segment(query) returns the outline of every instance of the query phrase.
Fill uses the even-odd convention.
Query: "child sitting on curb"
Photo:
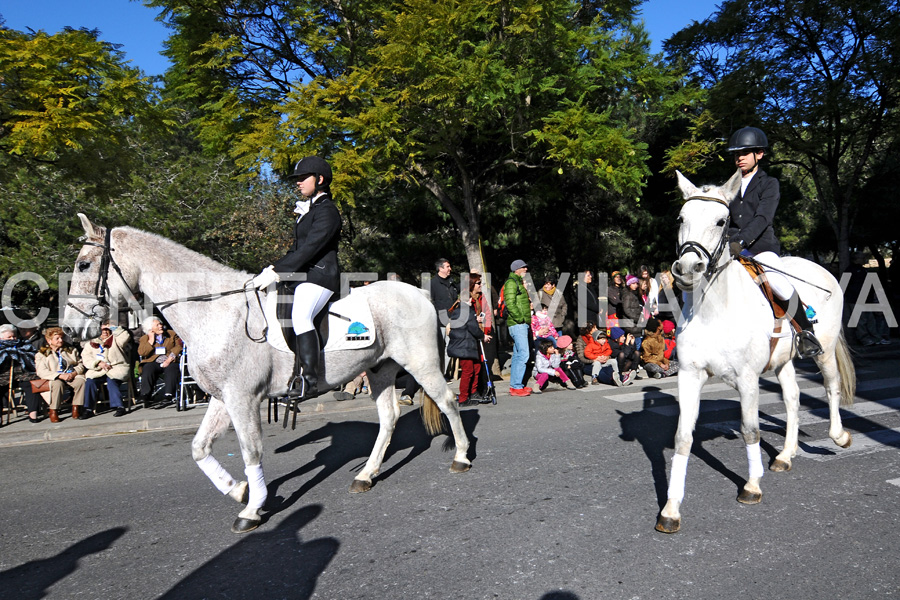
[[[539,348],[535,360],[535,380],[539,387],[531,393],[540,393],[545,389],[551,379],[568,389],[576,389],[568,377],[560,366],[560,355],[558,350],[549,339],[545,339],[540,342]]]
[[[580,389],[588,385],[584,377],[584,367],[578,358],[572,346],[572,338],[567,335],[563,335],[558,338],[557,343],[560,354],[560,365],[565,373],[574,384],[576,389]]]
[[[618,327],[612,327],[610,333],[610,346],[612,349],[612,359],[617,362],[619,374],[623,385],[629,385],[636,377],[636,370],[638,366],[639,356],[636,349],[634,336],[630,333],[626,334],[622,328]]]
[[[673,375],[678,371],[677,361],[665,359],[665,342],[663,338],[661,322],[654,318],[650,318],[647,323],[644,339],[641,348],[641,355],[646,370],[650,377],[657,379]]]

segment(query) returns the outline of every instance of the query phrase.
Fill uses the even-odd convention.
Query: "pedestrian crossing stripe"
[[[653,400],[668,400],[677,401],[677,386],[672,386],[665,389],[638,391],[607,396],[612,400],[619,403]],[[711,403],[718,400],[736,402],[740,401],[738,392],[725,382],[717,382],[704,386],[700,397],[720,392],[728,392],[728,397],[712,399],[702,399],[700,407],[701,413],[713,410],[720,410],[734,406],[714,408]],[[860,382],[857,387],[857,393],[863,393],[898,387],[898,380],[893,378]],[[771,391],[760,389],[759,402],[760,406],[773,403],[783,403],[780,386]],[[800,387],[801,396],[809,398],[825,399],[826,394],[824,386],[814,383],[808,387]],[[671,406],[650,407],[648,410],[664,415],[678,415],[677,403]],[[778,386],[777,380],[763,380],[764,382]],[[805,381],[798,381],[801,385]]]

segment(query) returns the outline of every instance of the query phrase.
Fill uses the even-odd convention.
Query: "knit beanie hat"
[[[618,340],[621,337],[625,335],[625,333],[623,329],[619,327],[612,327],[610,331],[611,338],[614,340]]]

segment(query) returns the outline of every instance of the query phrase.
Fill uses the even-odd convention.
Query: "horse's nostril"
[[[680,262],[675,262],[672,267],[673,272],[677,275],[681,275],[682,271]]]
[[[694,272],[697,273],[702,273],[705,271],[706,267],[705,263],[701,261],[696,263],[695,264],[693,268]]]

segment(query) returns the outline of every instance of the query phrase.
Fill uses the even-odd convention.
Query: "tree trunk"
[[[837,241],[838,245],[838,273],[844,273],[848,268],[850,264],[850,233],[849,204],[845,198],[839,205],[838,224],[838,229],[839,233]]]
[[[414,167],[417,173],[421,176],[423,185],[436,197],[453,220],[462,237],[462,240],[468,263],[468,271],[476,271],[483,274],[485,269],[481,256],[480,245],[480,225],[472,187],[466,174],[462,172],[462,211],[447,192],[422,165],[415,164]]]

